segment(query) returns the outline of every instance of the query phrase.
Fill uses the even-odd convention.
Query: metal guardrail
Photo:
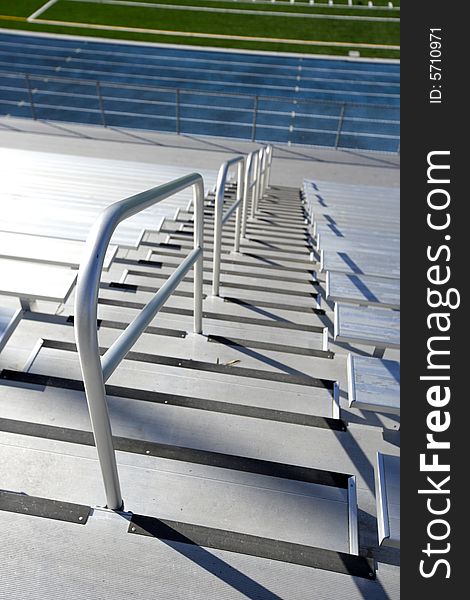
[[[245,157],[240,155],[223,163],[219,170],[217,180],[215,198],[214,227],[213,268],[212,295],[219,296],[222,231],[223,226],[231,217],[236,210],[235,219],[234,252],[239,252],[241,226],[241,216],[242,212],[240,204],[247,197],[244,193],[245,175]],[[236,167],[237,169],[237,191],[236,200],[224,215],[223,210],[225,190],[229,173]],[[245,215],[247,211],[243,211]]]
[[[235,211],[235,230],[233,251],[237,254],[240,250],[240,239],[245,236],[248,211],[248,202],[250,190],[252,195],[251,200],[251,217],[254,218],[259,200],[263,197],[269,183],[273,149],[271,145],[267,145],[249,154],[247,159],[240,155],[222,164],[218,173],[215,197],[214,228],[213,263],[212,296],[219,296],[220,286],[220,272],[223,225],[230,219]],[[236,167],[237,169],[237,193],[235,201],[224,215],[223,211],[225,190],[229,173]]]
[[[194,333],[202,333],[203,254],[204,218],[204,183],[201,175],[194,173],[112,204],[101,213],[89,234],[78,276],[75,304],[75,335],[92,427],[103,479],[108,509],[120,510],[123,504],[106,400],[105,383],[176,288],[190,269],[194,266]],[[100,359],[97,325],[97,307],[100,278],[106,251],[114,231],[123,220],[191,186],[194,196],[194,248],[132,322],[128,326]]]
[[[259,157],[259,151],[256,150],[250,153],[246,159],[244,187],[244,197],[242,207],[242,214],[241,237],[244,238],[246,234],[246,228],[249,197],[251,191],[251,206],[254,206],[256,199],[256,195],[257,173]]]
[[[273,149],[271,145],[263,146],[259,151],[258,165],[257,182],[257,191],[255,195],[255,200],[251,206],[251,218],[255,218],[257,212],[259,200],[263,197],[269,184],[272,159],[272,153]]]
[[[0,99],[0,106],[28,107],[31,117],[36,120],[44,119],[77,122],[76,115],[84,114],[82,122],[110,126],[130,127],[151,130],[236,137],[253,141],[283,141],[289,143],[345,148],[379,149],[386,146],[391,151],[399,152],[399,125],[398,106],[309,99],[296,99],[286,96],[255,96],[231,92],[215,92],[192,89],[151,86],[52,76],[0,72],[0,77],[19,83],[14,86],[0,85],[0,91],[18,92],[20,101]],[[115,90],[127,90],[129,95],[121,94]],[[57,97],[58,104],[50,102],[52,97]],[[59,84],[59,89],[53,89],[53,82]],[[287,108],[293,102],[296,109]],[[234,98],[233,107],[229,99]]]

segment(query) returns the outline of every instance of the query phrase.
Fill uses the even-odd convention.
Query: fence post
[[[31,113],[33,120],[37,120],[37,115],[34,103],[32,91],[31,86],[30,78],[28,74],[25,74],[25,78],[27,86],[27,89],[30,107]]]
[[[252,140],[250,141],[254,142],[256,139],[257,116],[258,108],[259,97],[255,96],[253,111],[252,135]]]
[[[180,133],[180,88],[176,89],[176,134],[179,135]]]
[[[335,149],[337,149],[339,145],[340,135],[341,135],[344,118],[345,108],[345,103],[343,103],[341,109],[339,117],[338,127],[335,142]]]
[[[99,106],[99,108],[101,113],[102,123],[104,127],[107,127],[105,115],[104,105],[101,90],[101,86],[99,81],[96,81],[96,88]]]

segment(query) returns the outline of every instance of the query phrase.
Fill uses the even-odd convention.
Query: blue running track
[[[0,115],[161,131],[297,144],[395,152],[399,150],[399,65],[395,63],[358,61],[218,51],[94,41],[77,38],[63,38],[0,33]]]

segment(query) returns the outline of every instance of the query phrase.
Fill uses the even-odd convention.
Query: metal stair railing
[[[257,156],[255,170],[255,190],[251,205],[251,213],[250,215],[251,219],[255,219],[258,208],[258,203],[263,197],[269,184],[273,152],[273,148],[271,144],[261,147],[257,152]]]
[[[217,180],[215,198],[214,227],[213,268],[212,295],[218,297],[220,286],[220,271],[221,255],[222,233],[223,226],[236,210],[235,221],[234,251],[239,252],[241,228],[241,219],[242,211],[240,206],[242,202],[246,197],[244,193],[245,173],[245,157],[240,155],[223,163],[219,170]],[[236,200],[224,215],[223,211],[224,197],[228,176],[235,166],[237,167],[237,191]]]
[[[246,235],[246,228],[248,205],[248,197],[251,190],[251,206],[254,206],[255,201],[257,178],[258,160],[259,156],[258,151],[253,151],[248,156],[246,161],[244,187],[244,195],[242,207],[242,213],[241,236],[243,239]]]
[[[204,202],[204,184],[201,174],[193,173],[112,204],[102,212],[92,228],[88,237],[79,271],[75,302],[75,336],[94,438],[100,463],[108,509],[121,510],[123,506],[111,428],[106,399],[105,383],[176,288],[194,265],[194,333],[202,333]],[[194,248],[171,275],[154,296],[100,359],[97,325],[97,307],[99,287],[104,258],[113,233],[119,224],[133,215],[189,187],[193,187],[194,203]]]
[[[212,296],[219,296],[220,288],[220,271],[222,236],[223,226],[236,210],[234,244],[233,251],[237,253],[240,249],[240,238],[245,237],[248,212],[249,194],[251,190],[251,206],[250,215],[251,219],[255,218],[258,204],[269,184],[273,149],[271,144],[250,153],[246,159],[242,156],[238,156],[222,164],[219,170],[216,187],[215,201],[212,292]],[[224,193],[229,173],[237,165],[237,194],[235,203],[223,214]]]

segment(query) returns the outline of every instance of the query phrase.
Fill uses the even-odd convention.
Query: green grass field
[[[308,0],[296,3],[241,0],[114,0],[104,2],[81,0],[58,0],[31,20],[26,20],[47,3],[43,0],[0,0],[0,26],[9,28],[156,42],[278,51],[347,55],[350,50],[360,51],[361,56],[399,58],[399,3],[394,1],[394,9],[387,8],[388,2],[375,0],[373,8],[367,7],[367,2],[354,1],[354,7],[347,6],[347,0],[330,7],[325,3],[308,4]]]

